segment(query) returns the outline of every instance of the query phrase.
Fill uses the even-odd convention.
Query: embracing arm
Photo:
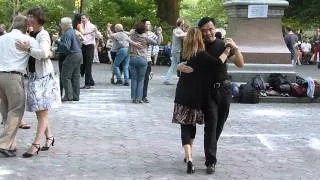
[[[235,42],[230,38],[226,38],[226,45],[227,47],[231,47],[232,54],[230,58],[228,59],[231,61],[238,67],[241,68],[244,66],[244,59],[242,54]]]
[[[204,61],[203,66],[210,67],[212,67],[218,64],[224,64],[227,59],[230,53],[231,48],[229,47],[227,47],[224,51],[219,57],[218,59],[212,56],[207,53],[203,54],[204,55],[199,58]],[[186,62],[182,62],[177,65],[177,70],[178,70],[184,73],[189,73],[193,72],[193,71],[192,67],[186,65]]]
[[[45,59],[49,58],[51,54],[51,42],[50,37],[48,33],[44,33],[42,34],[41,34],[38,42],[39,44],[39,48],[35,49],[36,48],[31,48],[29,51],[31,56],[38,60]]]
[[[244,59],[242,54],[238,48],[234,48],[236,49],[233,49],[234,55],[233,55],[228,59],[231,61],[238,67],[241,68],[244,66]]]
[[[77,29],[82,35],[86,35],[96,32],[97,28],[95,27],[96,26],[92,27],[92,31],[85,33],[85,32],[82,27],[82,24],[78,24],[77,27]]]
[[[184,32],[180,29],[175,29],[173,32],[174,36],[179,37],[177,38],[183,39],[187,34],[188,33]]]
[[[46,32],[37,35],[41,37],[39,37],[39,41],[35,41],[39,44],[38,45],[37,47],[32,46],[30,43],[21,42],[21,41],[16,42],[16,48],[22,51],[28,52],[31,56],[38,60],[47,59],[51,56],[51,42],[49,34]]]

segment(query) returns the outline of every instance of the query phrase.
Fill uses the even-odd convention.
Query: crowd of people
[[[314,31],[314,35],[311,37],[305,34],[300,30],[301,31],[296,32],[290,27],[286,27],[284,35],[284,40],[289,51],[290,51],[291,55],[292,64],[295,65],[305,65],[312,64],[314,65],[319,63],[320,41],[320,28],[318,28]]]
[[[73,19],[64,16],[60,21],[61,37],[56,31],[51,37],[44,27],[45,20],[42,8],[33,8],[28,11],[27,16],[19,14],[14,18],[11,31],[6,32],[4,26],[0,24],[0,47],[3,53],[0,54],[0,107],[4,130],[0,137],[0,153],[7,157],[16,157],[16,136],[17,130],[21,124],[25,110],[35,112],[38,121],[35,138],[30,148],[22,156],[28,158],[36,155],[41,151],[48,151],[55,142],[53,134],[49,127],[49,110],[58,107],[62,101],[80,101],[80,89],[91,89],[95,84],[92,74],[92,65],[97,42],[102,36],[95,25],[91,23],[87,15],[81,14],[76,14]],[[216,24],[214,18],[204,17],[199,22],[197,27],[193,27],[181,18],[176,21],[176,26],[173,30],[172,41],[167,44],[170,46],[171,64],[163,83],[167,85],[172,84],[171,79],[173,75],[178,69],[181,73],[176,91],[174,110],[172,122],[181,124],[181,139],[185,153],[184,160],[187,164],[187,173],[194,173],[192,158],[192,146],[196,131],[196,124],[204,124],[204,136],[205,162],[207,174],[212,174],[215,170],[217,147],[217,143],[228,115],[231,101],[231,84],[228,79],[226,62],[231,60],[237,67],[242,67],[244,63],[243,57],[235,42],[229,38],[222,40],[220,36],[216,35]],[[148,94],[148,87],[152,64],[152,56],[157,61],[156,55],[159,50],[159,45],[163,40],[161,26],[152,32],[151,21],[144,19],[137,23],[130,32],[125,32],[122,24],[116,24],[113,32],[111,23],[107,25],[106,35],[109,40],[110,51],[109,55],[112,61],[112,70],[116,77],[114,84],[119,85],[131,86],[131,99],[133,104],[149,103]],[[51,61],[53,51],[58,53],[60,75],[56,75]],[[28,77],[28,83],[25,91],[23,78],[26,73]],[[80,88],[80,76],[84,76],[84,86]],[[41,148],[40,141],[45,136],[45,143]]]

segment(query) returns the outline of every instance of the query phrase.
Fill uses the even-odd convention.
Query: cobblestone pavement
[[[198,126],[193,155],[196,172],[192,175],[186,175],[186,165],[183,161],[183,151],[180,140],[180,129],[178,125],[171,123],[175,86],[167,86],[162,84],[162,78],[168,67],[153,66],[154,77],[150,82],[149,95],[151,103],[147,104],[131,104],[130,99],[130,88],[123,86],[115,86],[110,84],[110,65],[96,64],[94,68],[94,75],[97,85],[92,89],[81,91],[81,101],[64,103],[61,107],[50,112],[50,124],[56,140],[55,146],[46,152],[40,152],[38,156],[28,159],[21,158],[22,153],[26,151],[35,136],[36,120],[34,113],[25,113],[24,119],[33,126],[31,130],[18,130],[18,157],[12,158],[0,158],[0,179],[7,180],[15,179],[19,180],[24,179],[36,180],[49,179],[64,179],[68,180],[79,179],[166,179],[203,179],[238,180],[242,179],[263,180],[277,179],[320,180],[320,120],[320,104],[271,104],[265,103],[253,105],[239,104],[235,103],[231,105],[231,112],[218,146],[218,162],[215,174],[209,175],[205,174],[203,143],[203,126]],[[318,77],[317,70],[310,67],[298,67],[298,71],[305,76],[309,74]]]

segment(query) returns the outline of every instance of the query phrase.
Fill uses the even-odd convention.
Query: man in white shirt
[[[311,44],[309,42],[309,38],[305,38],[307,39],[301,44],[302,54],[302,59],[304,63],[309,64],[310,56],[311,48]]]
[[[25,95],[23,81],[23,75],[25,72],[30,54],[28,52],[17,50],[15,45],[18,41],[29,44],[33,48],[38,48],[38,44],[36,40],[25,34],[27,29],[27,17],[21,15],[17,15],[14,20],[12,26],[13,30],[11,32],[4,35],[0,37],[0,47],[1,51],[0,56],[0,112],[4,122],[5,128],[3,132],[0,136],[0,154],[6,157],[12,157],[16,155],[14,151],[16,144],[16,135],[19,125],[24,113],[25,109]]]
[[[86,15],[82,15],[81,18],[83,33],[84,40],[82,46],[83,61],[83,65],[81,65],[81,75],[85,74],[85,86],[81,88],[83,89],[88,89],[95,84],[92,75],[92,66],[94,55],[94,48],[96,33],[97,29],[96,26],[89,21]]]

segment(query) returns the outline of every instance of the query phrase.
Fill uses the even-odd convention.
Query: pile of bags
[[[237,99],[241,103],[259,103],[259,98],[268,96],[299,97],[306,97],[315,98],[320,96],[320,82],[314,80],[309,76],[306,80],[298,75],[295,82],[290,82],[287,77],[279,73],[271,73],[268,78],[267,84],[264,80],[262,76],[257,75],[245,84],[241,84],[239,88],[236,83],[232,83],[233,93],[233,97]]]

